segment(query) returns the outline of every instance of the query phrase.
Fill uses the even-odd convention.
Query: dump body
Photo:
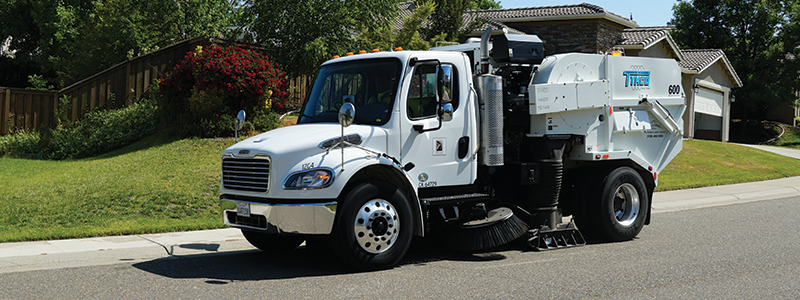
[[[531,120],[530,136],[539,136],[564,134],[584,136],[583,143],[572,151],[571,159],[591,161],[606,159],[629,159],[644,168],[659,172],[680,152],[682,145],[683,114],[685,107],[685,97],[680,85],[681,73],[675,60],[586,54],[560,54],[546,58],[535,73],[528,88]]]

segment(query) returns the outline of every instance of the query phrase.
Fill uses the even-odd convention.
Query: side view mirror
[[[453,117],[453,115],[454,109],[452,104],[450,103],[442,103],[440,107],[441,111],[440,112],[440,118],[444,121],[451,121]]]
[[[238,142],[238,132],[243,126],[246,118],[246,114],[244,110],[240,110],[237,115],[234,125],[235,137],[235,142],[239,143]]]
[[[235,122],[235,129],[236,131],[240,130],[243,126],[246,118],[246,114],[244,110],[240,110],[237,115]]]
[[[444,70],[440,64],[437,68],[436,74],[437,80],[436,84],[437,90],[437,94],[440,101],[444,101],[446,99],[443,99],[444,95]]]
[[[341,107],[338,114],[338,121],[343,127],[347,127],[351,125],[354,119],[355,113],[355,106],[349,102],[345,102]]]

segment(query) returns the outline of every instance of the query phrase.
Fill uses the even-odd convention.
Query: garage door
[[[695,96],[695,111],[698,112],[714,116],[722,117],[724,94],[721,92],[703,87],[700,87],[699,92]]]

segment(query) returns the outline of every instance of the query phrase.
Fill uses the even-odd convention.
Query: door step
[[[466,194],[445,196],[425,198],[420,198],[421,204],[429,206],[435,206],[456,204],[460,203],[477,202],[489,201],[491,198],[489,194],[477,193],[472,193],[470,194]]]

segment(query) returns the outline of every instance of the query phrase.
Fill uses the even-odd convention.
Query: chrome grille
[[[256,192],[268,192],[270,169],[270,161],[268,158],[258,159],[247,159],[225,158],[222,161],[222,173],[223,185],[225,189],[238,190]]]

